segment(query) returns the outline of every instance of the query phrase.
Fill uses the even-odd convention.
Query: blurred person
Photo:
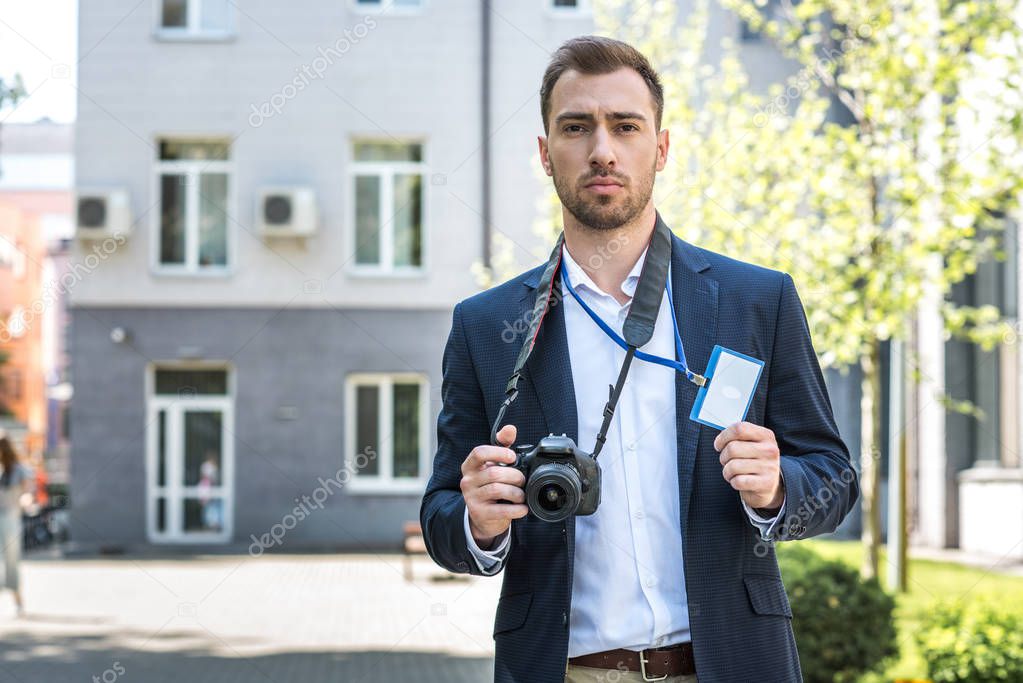
[[[200,467],[200,479],[198,485],[200,503],[202,507],[202,517],[204,528],[214,530],[220,530],[222,522],[222,503],[220,497],[213,497],[212,488],[219,485],[219,466],[217,462],[217,452],[213,450],[208,450],[205,460]]]
[[[452,572],[504,576],[495,619],[495,682],[663,681],[801,681],[789,605],[775,555],[775,541],[802,539],[835,530],[859,496],[856,475],[836,424],[803,309],[791,277],[699,248],[673,235],[651,200],[655,177],[668,161],[669,132],[661,128],[664,90],[645,56],[621,41],[591,36],[569,40],[554,53],[541,82],[540,101],[545,136],[538,136],[540,159],[561,200],[564,231],[547,263],[457,304],[443,359],[443,403],[437,425],[437,453],[419,514],[428,550],[435,562]],[[600,454],[599,503],[591,513],[550,518],[549,510],[592,494],[592,481],[578,474],[573,485],[530,487],[520,465],[515,448],[537,444],[560,448],[582,463],[590,446]],[[735,360],[746,355],[749,366],[733,379],[747,394],[733,387],[732,366],[714,366],[722,355]],[[734,420],[707,416],[708,395],[725,407]],[[526,331],[513,345],[503,338],[511,320]]]
[[[31,468],[22,462],[9,438],[4,431],[0,428],[0,541],[5,570],[5,586],[12,591],[18,614],[23,614],[24,610],[20,587],[19,564],[21,555],[23,536],[22,513],[32,505],[34,475]]]

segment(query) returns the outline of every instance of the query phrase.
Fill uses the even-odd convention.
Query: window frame
[[[237,244],[234,215],[237,203],[235,176],[236,170],[233,154],[233,139],[229,136],[157,135],[154,142],[157,157],[154,161],[151,183],[152,201],[151,222],[150,271],[155,275],[195,277],[225,277],[233,274]],[[225,215],[225,241],[226,257],[224,265],[202,266],[198,263],[199,249],[199,214],[201,205],[199,191],[199,176],[203,173],[225,173],[227,177],[226,203],[223,208]],[[186,185],[185,248],[185,262],[181,264],[165,264],[161,262],[162,222],[162,196],[161,179],[164,173],[183,173],[189,178]],[[229,158],[225,160],[163,160],[159,158],[160,141],[221,142],[227,140],[229,145]]]
[[[163,9],[165,0],[153,0],[153,36],[159,40],[178,41],[223,41],[235,39],[237,32],[237,16],[238,10],[234,2],[228,2],[228,26],[223,29],[204,29],[201,25],[201,4],[206,0],[186,0],[187,23],[186,27],[165,27],[162,23]]]
[[[394,5],[393,0],[380,0],[374,6],[367,3],[360,3],[359,0],[349,0],[349,6],[352,11],[359,14],[370,14],[377,15],[386,14],[394,16],[406,16],[422,14],[426,10],[429,0],[419,0],[416,7],[399,6]]]
[[[423,138],[412,137],[395,140],[353,135],[348,142],[348,170],[345,188],[349,197],[347,218],[350,229],[346,231],[346,253],[350,255],[347,270],[350,275],[359,276],[397,278],[415,278],[425,276],[429,270],[429,219],[431,178],[429,172],[428,146]],[[396,174],[419,173],[421,180],[421,214],[420,237],[421,253],[419,266],[394,266],[394,229],[393,214],[394,178]],[[355,179],[360,176],[375,176],[381,179],[380,205],[381,211],[381,225],[387,228],[381,231],[379,250],[380,258],[377,264],[359,264],[357,258],[358,229],[357,220],[357,208],[358,196]],[[355,146],[360,143],[397,143],[404,144],[418,144],[421,149],[421,161],[359,161],[355,159]]]
[[[553,0],[543,0],[547,12],[552,16],[559,17],[573,18],[590,16],[592,13],[592,7],[591,0],[576,0],[576,6],[572,7],[560,7],[555,5]]]
[[[429,378],[425,373],[405,372],[360,372],[347,375],[345,382],[345,416],[344,427],[345,431],[343,463],[347,478],[346,491],[358,494],[421,494],[427,482],[430,463],[430,399]],[[388,437],[393,416],[393,384],[416,382],[420,392],[419,417],[419,476],[415,478],[393,478],[393,439]],[[356,440],[357,408],[356,391],[359,386],[377,386],[379,390],[378,403],[378,430],[380,451],[377,455],[378,475],[357,475],[355,460],[358,454]]]

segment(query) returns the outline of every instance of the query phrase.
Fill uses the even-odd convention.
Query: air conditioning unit
[[[298,187],[266,187],[260,189],[258,195],[257,222],[260,233],[268,237],[306,237],[316,232],[318,217],[314,191],[310,188]]]
[[[127,236],[131,233],[132,225],[129,192],[125,189],[113,189],[109,188],[95,189],[78,188],[76,195],[76,236],[81,239],[104,239],[118,235]]]

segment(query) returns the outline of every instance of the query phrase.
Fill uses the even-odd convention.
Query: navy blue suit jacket
[[[770,541],[764,542],[743,511],[738,493],[725,481],[713,441],[718,431],[688,419],[698,387],[676,373],[677,462],[685,579],[697,675],[701,683],[755,681],[777,683],[801,680],[790,607],[779,573],[773,541],[805,538],[833,531],[855,503],[859,490],[847,448],[839,435],[802,306],[789,275],[744,263],[692,246],[673,235],[671,269],[674,304],[687,359],[695,371],[703,371],[715,343],[763,360],[766,364],[746,419],[775,431],[787,494],[783,514]],[[428,552],[437,563],[451,572],[481,574],[467,546],[463,523],[465,504],[460,490],[461,464],[475,446],[486,444],[525,333],[543,265],[504,283],[457,304],[443,360],[442,408],[437,425],[438,444],[433,472],[422,502],[420,516]],[[544,523],[531,515],[513,522],[511,545],[495,620],[495,682],[544,683],[564,680],[569,635],[575,530],[574,517],[563,523]],[[520,392],[503,423],[517,425],[517,443],[535,443],[549,433],[565,433],[579,443],[572,374],[562,307],[556,301],[543,322],[536,346],[519,383]]]

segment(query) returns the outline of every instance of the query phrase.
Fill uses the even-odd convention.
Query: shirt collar
[[[567,274],[575,289],[582,287],[590,290],[596,294],[606,296],[612,296],[598,287],[578,263],[572,258],[567,247],[563,247],[563,263],[567,270]],[[621,286],[621,291],[629,297],[633,297],[637,287],[639,278],[644,264],[648,249],[648,246],[642,253]]]

